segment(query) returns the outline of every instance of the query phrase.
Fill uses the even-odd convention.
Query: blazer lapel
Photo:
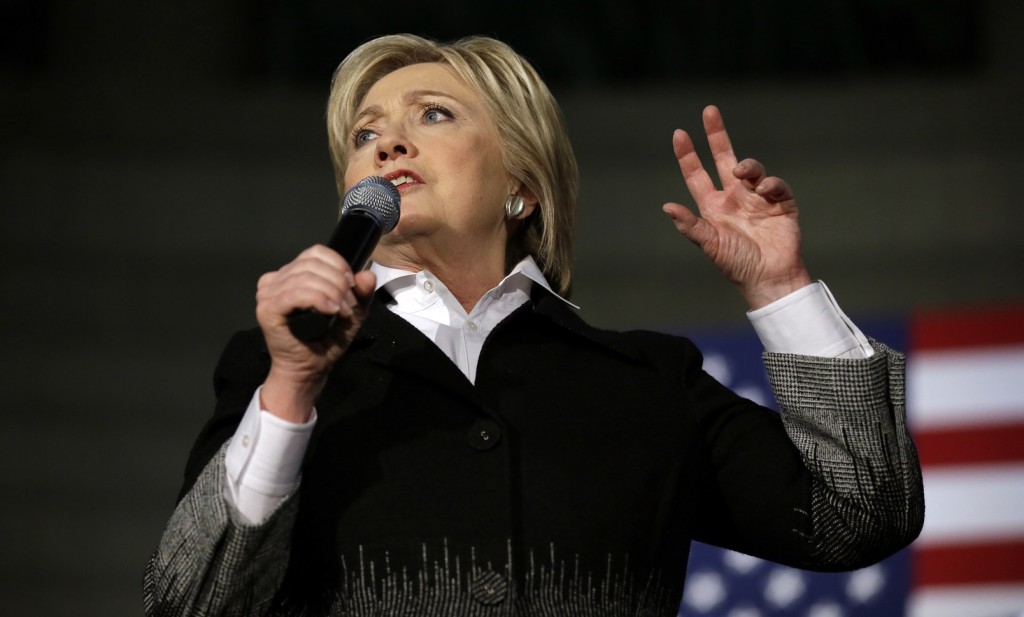
[[[408,377],[436,384],[467,400],[478,402],[478,397],[474,386],[459,369],[435,344],[413,326],[390,310],[387,305],[393,300],[385,290],[381,289],[372,298],[368,314],[348,353],[358,353],[367,361]],[[625,342],[624,338],[592,327],[581,319],[561,301],[536,284],[529,304],[516,311],[498,326],[492,336],[525,312],[533,312],[551,320],[562,329],[592,344],[596,344],[632,360],[639,359],[639,350]]]
[[[620,333],[598,329],[588,324],[573,310],[563,301],[539,285],[534,285],[531,299],[536,313],[545,317],[565,330],[589,342],[606,348],[631,360],[637,360],[641,355],[639,349],[628,342],[627,337],[623,337]]]
[[[408,322],[392,312],[388,307],[391,297],[385,290],[378,290],[371,301],[368,314],[349,352],[359,352],[367,361],[419,380],[432,382],[450,390],[454,393],[468,399],[476,399],[473,386],[462,372],[434,343]]]

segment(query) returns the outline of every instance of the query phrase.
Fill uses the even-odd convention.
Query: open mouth
[[[396,188],[400,190],[404,187],[411,186],[415,184],[423,184],[422,179],[416,174],[409,170],[397,170],[383,176],[388,180],[392,182]]]

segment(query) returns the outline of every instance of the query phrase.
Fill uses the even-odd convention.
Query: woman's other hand
[[[718,189],[699,159],[690,136],[681,129],[673,133],[673,146],[685,183],[699,210],[700,217],[678,203],[667,203],[662,208],[673,221],[678,231],[700,247],[729,280],[737,286],[752,310],[766,305],[810,283],[811,279],[802,261],[796,201],[788,184],[780,178],[767,175],[764,166],[753,158],[737,162],[721,113],[715,106],[708,106],[703,113],[703,123],[722,188]]]
[[[341,256],[323,245],[314,245],[279,270],[263,274],[258,283],[256,316],[264,335],[271,358],[271,368],[261,392],[261,403],[264,409],[286,420],[301,423],[307,421],[331,368],[351,342],[362,323],[375,285],[375,276],[369,270],[354,274]],[[331,331],[321,342],[303,343],[292,335],[287,323],[287,316],[295,309],[311,308],[324,314],[338,316]]]

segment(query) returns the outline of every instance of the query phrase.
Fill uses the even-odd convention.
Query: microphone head
[[[388,233],[396,226],[400,216],[400,193],[391,181],[379,176],[370,176],[358,182],[345,193],[341,213],[342,218],[351,211],[357,211],[365,213],[373,217],[380,226],[382,235]]]

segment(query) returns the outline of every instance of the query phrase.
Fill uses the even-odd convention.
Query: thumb
[[[714,237],[714,230],[712,226],[685,207],[676,203],[666,203],[663,207],[663,211],[671,218],[677,230],[695,244],[702,247]]]
[[[354,278],[353,291],[356,296],[362,300],[368,299],[374,292],[376,285],[376,276],[371,270],[365,270],[355,274]]]

